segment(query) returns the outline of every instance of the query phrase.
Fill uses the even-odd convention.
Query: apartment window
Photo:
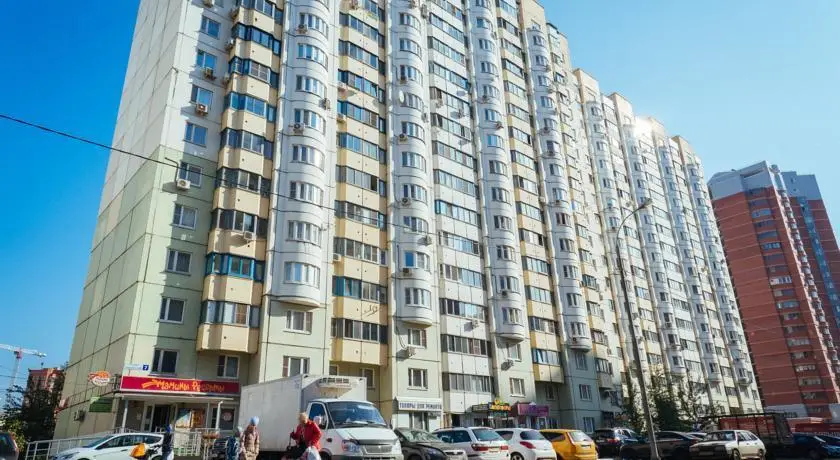
[[[423,219],[416,217],[408,216],[404,216],[403,220],[404,228],[405,230],[413,232],[424,233],[428,232],[428,222]]]
[[[508,358],[517,361],[522,361],[521,352],[521,347],[519,343],[505,343],[504,346]]]
[[[207,128],[188,122],[186,124],[184,139],[187,142],[201,146],[206,146],[207,134]]]
[[[417,347],[426,348],[427,344],[427,338],[426,331],[422,329],[407,329],[407,339],[408,345]]]
[[[409,388],[422,389],[428,389],[427,370],[425,369],[408,369],[409,376],[408,379],[408,384]]]
[[[574,354],[576,366],[578,370],[588,370],[588,363],[586,354],[584,352],[576,351],[575,350]]]
[[[311,223],[299,221],[289,221],[287,237],[288,240],[300,241],[320,245],[320,227]]]
[[[298,44],[298,58],[302,59],[309,60],[316,62],[326,67],[327,54],[320,48],[312,45],[306,44]]]
[[[184,274],[188,274],[190,270],[191,257],[191,253],[170,249],[168,249],[167,256],[167,262],[166,271],[171,272]]]
[[[405,302],[407,306],[418,306],[426,308],[431,308],[431,293],[430,291],[418,288],[405,288]]]
[[[180,323],[183,321],[183,316],[185,301],[183,300],[164,297],[162,299],[159,317],[159,321],[163,322]]]
[[[196,59],[196,67],[208,69],[215,70],[217,61],[216,56],[205,51],[201,50],[197,50]]]
[[[285,283],[302,284],[318,288],[320,285],[320,268],[313,265],[297,262],[286,262],[285,267]]]
[[[309,358],[285,356],[283,358],[283,364],[282,377],[288,377],[309,373]]]
[[[494,229],[510,230],[513,228],[512,219],[508,217],[504,216],[494,216]]]
[[[591,386],[582,384],[580,385],[579,386],[579,395],[581,400],[589,401],[592,400],[592,393]]]
[[[178,356],[178,352],[173,350],[155,349],[151,368],[151,372],[157,374],[176,374],[176,367]]]
[[[424,253],[412,251],[404,251],[404,268],[418,268],[423,269],[428,271],[431,267],[429,255]]]
[[[217,377],[226,378],[237,378],[239,369],[239,358],[234,356],[225,356],[223,355],[218,357],[217,368]]]
[[[421,154],[413,152],[402,152],[402,166],[407,167],[416,168],[425,171],[426,169],[426,160]]]
[[[188,180],[192,186],[197,188],[201,186],[201,179],[203,174],[203,170],[201,167],[184,162],[181,163],[178,173],[178,178]]]
[[[294,109],[294,122],[299,123],[323,133],[325,129],[325,121],[323,117],[314,111],[302,109]]]
[[[286,330],[298,332],[311,333],[312,331],[312,313],[308,312],[293,310],[288,310],[286,313]]]
[[[192,88],[190,101],[197,104],[201,104],[205,105],[209,109],[210,108],[213,100],[213,92],[204,88],[200,87],[196,85],[193,85]]]
[[[592,433],[595,429],[595,418],[593,417],[583,417],[584,427],[584,432],[587,433]]]
[[[360,376],[366,379],[366,385],[367,389],[375,389],[376,387],[375,370],[371,368],[362,368],[360,371]]]
[[[323,98],[325,95],[325,86],[320,80],[310,77],[301,75],[296,77],[296,91],[308,92],[316,95]]]
[[[511,395],[518,396],[525,396],[525,383],[524,379],[518,378],[510,378],[510,391]]]
[[[515,256],[515,248],[511,246],[496,246],[497,254],[497,258],[503,260],[514,260]]]
[[[220,34],[220,23],[203,16],[202,16],[200,28],[200,32],[204,33],[210,36],[215,38],[219,38]]]
[[[172,224],[176,226],[192,229],[195,229],[197,210],[194,208],[187,207],[180,204],[176,204],[174,209],[173,220]]]
[[[301,201],[312,203],[318,205],[322,204],[323,191],[315,185],[305,182],[291,181],[289,184],[289,198]]]

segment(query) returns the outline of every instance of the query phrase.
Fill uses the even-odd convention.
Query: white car
[[[163,434],[143,433],[128,433],[111,435],[95,440],[83,446],[62,451],[57,454],[52,460],[133,460],[130,456],[131,450],[140,443],[144,443],[148,446],[158,447],[158,452],[151,457],[151,460],[160,460],[160,456],[159,447],[163,439]]]
[[[708,433],[701,441],[694,444],[690,447],[690,456],[692,460],[698,459],[721,460],[736,460],[749,459],[764,460],[766,453],[766,447],[758,437],[749,431],[741,430],[722,430]]]
[[[448,428],[436,430],[433,434],[443,441],[464,450],[469,459],[488,460],[508,460],[510,456],[510,449],[507,442],[491,428],[483,427],[472,427],[466,428],[459,427],[455,428]]]
[[[557,457],[552,445],[541,433],[533,429],[515,428],[508,429],[497,429],[496,432],[504,439],[508,442],[511,452],[511,460],[556,460]]]

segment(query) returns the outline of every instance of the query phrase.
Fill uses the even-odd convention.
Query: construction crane
[[[13,352],[15,356],[15,363],[12,371],[9,389],[10,392],[14,387],[20,367],[22,359],[24,355],[30,355],[42,358],[46,357],[46,354],[35,350],[3,344],[0,344],[0,349]]]

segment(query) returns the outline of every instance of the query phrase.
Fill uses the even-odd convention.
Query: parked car
[[[598,452],[596,448],[595,443],[588,435],[581,431],[568,429],[548,429],[539,431],[546,439],[550,441],[554,450],[557,455],[558,460],[596,460],[598,457]]]
[[[511,456],[511,460],[556,460],[557,457],[551,443],[538,431],[533,429],[517,428],[512,428],[508,429],[497,429],[496,431],[501,437],[507,441],[510,447]]]
[[[405,460],[466,460],[466,454],[464,450],[459,448],[454,447],[450,444],[444,442],[434,435],[425,431],[407,428],[397,428],[394,431],[399,439],[402,449],[403,456]]]
[[[799,433],[793,433],[793,439],[794,443],[792,448],[791,457],[806,457],[815,460],[819,460],[829,458],[836,458],[840,457],[840,446],[828,442],[822,435],[818,435]]]
[[[58,453],[52,460],[131,460],[130,453],[133,447],[144,442],[149,447],[156,448],[162,443],[163,435],[154,433],[128,433],[126,434],[118,434],[106,436],[93,441],[83,446],[66,450]],[[150,460],[161,460],[159,449],[157,449],[157,455],[150,458]]]
[[[831,435],[819,434],[818,437],[829,444],[835,446],[840,446],[840,437]]]
[[[17,460],[19,452],[19,450],[13,435],[8,432],[0,432],[0,460]]]
[[[766,452],[765,444],[753,433],[743,430],[722,430],[708,433],[703,440],[694,444],[690,449],[690,459],[717,459],[721,460],[764,459]]]
[[[697,438],[702,440],[706,435],[708,433],[702,432],[689,432],[685,434],[687,434],[691,435]]]
[[[661,458],[670,458],[674,460],[687,460],[690,456],[690,447],[701,440],[687,433],[668,431],[655,433],[657,448]],[[649,440],[645,439],[637,443],[623,445],[620,449],[619,453],[619,457],[623,459],[646,459],[650,458],[651,448]]]
[[[507,442],[491,428],[483,427],[472,427],[466,428],[461,427],[457,428],[449,428],[436,430],[433,434],[443,441],[463,450],[471,459],[488,460],[507,460],[510,456],[510,450]]]
[[[618,455],[621,448],[624,445],[638,442],[639,438],[638,434],[632,430],[627,428],[608,428],[595,430],[591,436],[597,447],[599,457],[610,457]]]
[[[224,460],[226,457],[226,445],[228,438],[227,436],[221,436],[215,440],[209,450],[209,460]]]

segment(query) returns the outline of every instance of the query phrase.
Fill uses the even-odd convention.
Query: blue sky
[[[685,136],[703,158],[707,175],[766,159],[788,169],[817,173],[840,170],[833,138],[840,101],[836,86],[840,80],[840,37],[834,29],[840,19],[840,1],[738,0],[675,1],[671,0],[544,0],[549,18],[570,40],[573,63],[598,78],[605,92],[618,91],[632,101],[638,113],[657,116],[673,133]],[[7,200],[7,218],[0,220],[0,248],[7,263],[0,265],[0,291],[5,295],[0,342],[36,348],[49,354],[45,364],[61,364],[67,359],[85,275],[107,157],[106,151],[0,122],[6,179],[0,183],[0,191]],[[0,25],[9,46],[0,47],[0,61],[7,65],[0,75],[0,112],[40,122],[108,143],[112,137],[138,0],[98,1],[82,8],[74,2],[53,2],[49,8],[37,8],[29,2],[11,2],[0,16]],[[840,182],[827,174],[818,177],[833,217],[840,223]],[[4,386],[14,360],[11,353],[0,352],[0,387]],[[40,33],[33,33],[28,17],[38,16]],[[27,359],[23,366],[37,367],[41,360]]]

